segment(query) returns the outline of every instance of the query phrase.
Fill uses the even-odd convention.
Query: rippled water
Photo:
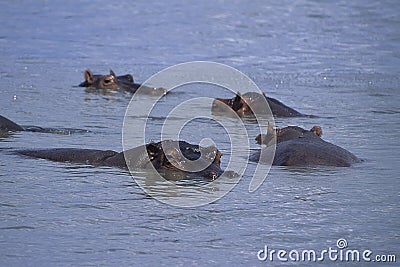
[[[376,254],[399,254],[399,167],[400,95],[399,91],[400,41],[400,7],[397,1],[300,1],[201,1],[182,4],[178,1],[161,1],[150,4],[146,1],[4,1],[0,3],[2,26],[0,33],[0,65],[1,114],[23,125],[81,128],[91,132],[67,135],[20,132],[0,140],[0,262],[1,266],[86,265],[127,266],[142,265],[256,266],[276,263],[258,261],[256,253],[266,245],[273,249],[309,249],[320,250],[335,247],[337,239],[346,238],[350,249],[370,249]],[[126,171],[112,168],[59,163],[21,157],[12,152],[18,148],[74,147],[122,150],[121,133],[123,118],[131,96],[127,94],[96,94],[75,86],[83,80],[83,72],[87,67],[100,74],[112,69],[118,74],[133,73],[137,82],[142,82],[155,73],[171,65],[193,60],[210,60],[233,66],[252,78],[263,91],[304,113],[319,116],[314,118],[286,118],[275,121],[278,126],[297,125],[310,128],[314,125],[322,125],[325,139],[349,150],[365,161],[350,168],[299,168],[273,167],[267,179],[255,193],[248,193],[250,176],[245,176],[232,192],[215,203],[197,208],[175,208],[161,203],[145,195]],[[190,142],[197,142],[204,137],[211,137],[224,154],[222,165],[226,166],[229,154],[229,140],[218,129],[201,120],[193,122],[182,132],[182,138]],[[166,99],[164,103],[174,103],[197,96],[229,97],[229,91],[192,87],[180,90]],[[148,139],[158,139],[157,131],[150,128]],[[155,130],[163,123],[161,118],[150,123]],[[199,134],[198,126],[208,131]],[[341,264],[326,260],[327,264]]]

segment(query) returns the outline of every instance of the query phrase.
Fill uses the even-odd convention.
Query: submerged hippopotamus
[[[260,94],[255,92],[249,92],[242,95],[238,92],[234,98],[230,99],[216,98],[212,105],[212,113],[225,113],[228,107],[236,112],[239,116],[243,117],[248,116],[253,116],[255,111],[250,108],[251,107],[256,109],[265,104],[267,102],[269,106],[273,115],[277,117],[301,117],[305,115],[287,106],[274,98],[268,97],[264,94]]]
[[[41,158],[59,162],[68,162],[88,164],[98,166],[110,166],[122,168],[139,169],[147,169],[152,164],[156,170],[162,173],[168,171],[179,172],[188,175],[192,175],[204,177],[208,180],[213,180],[219,177],[223,172],[220,167],[220,160],[222,153],[216,148],[212,146],[205,148],[182,141],[165,140],[156,143],[152,142],[148,144],[134,148],[121,152],[117,152],[110,150],[80,149],[74,148],[60,148],[37,150],[21,150],[16,152],[30,157]],[[200,169],[195,167],[200,165],[205,167]]]
[[[70,128],[45,128],[37,126],[22,126],[0,115],[0,132],[11,132],[26,131],[31,132],[52,133],[65,134],[76,133],[88,132],[90,131],[80,129]]]
[[[145,86],[134,82],[134,77],[130,74],[123,75],[118,77],[111,69],[110,74],[104,75],[97,75],[99,74],[94,75],[89,69],[84,72],[84,77],[85,81],[79,84],[80,87],[88,87],[98,89],[102,89],[119,90],[126,91],[131,93],[135,93],[140,87],[142,88],[140,91],[141,93],[153,95],[165,95],[168,91],[164,88],[152,87]]]
[[[325,141],[321,138],[322,134],[322,130],[320,126],[315,126],[310,130],[306,130],[300,127],[294,126],[289,126],[284,128],[275,130],[270,127],[269,126],[267,135],[258,135],[256,138],[257,143],[267,145],[262,151],[258,151],[250,156],[250,160],[262,163],[267,163],[269,159],[268,154],[273,152],[273,145],[276,143],[275,155],[272,164],[282,166],[298,166],[319,165],[345,167],[361,161],[357,157],[350,152],[340,147]]]

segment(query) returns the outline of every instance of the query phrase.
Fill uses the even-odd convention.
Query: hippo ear
[[[233,100],[231,108],[236,111],[242,107],[242,98],[240,93],[238,91],[234,99]]]
[[[238,91],[235,97],[235,100],[233,101],[240,101],[242,99],[240,91],[239,93]]]
[[[153,156],[159,153],[159,149],[156,143],[152,142],[146,145],[146,147],[147,151],[150,156]]]
[[[221,160],[220,160],[223,155],[219,150],[216,150],[216,154],[213,162],[215,165],[220,166],[220,164]]]
[[[310,131],[314,133],[319,137],[323,136],[322,135],[322,128],[319,126],[313,126],[311,130]]]
[[[113,72],[114,71],[110,69],[110,75],[114,76],[115,78],[116,76],[117,75]]]
[[[84,78],[87,83],[92,84],[93,82],[94,81],[92,72],[88,69],[86,70],[85,70],[84,74]]]
[[[127,74],[126,76],[129,82],[130,81],[132,84],[134,82],[134,78],[131,74]]]

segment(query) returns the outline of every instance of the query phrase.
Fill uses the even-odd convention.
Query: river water
[[[265,266],[280,263],[277,258],[261,261],[256,257],[258,252],[268,246],[269,250],[310,250],[321,251],[330,247],[338,249],[337,239],[346,239],[349,249],[371,250],[373,255],[400,255],[399,174],[400,90],[400,4],[396,1],[192,1],[161,1],[150,3],[146,1],[22,1],[1,1],[0,60],[0,114],[22,125],[80,128],[91,132],[67,135],[21,132],[0,139],[0,266]],[[303,113],[317,115],[311,118],[282,118],[276,120],[276,126],[298,125],[309,129],[314,125],[322,125],[324,139],[347,149],[365,161],[348,168],[322,167],[302,168],[272,167],[267,178],[257,191],[249,193],[248,188],[251,177],[245,175],[231,192],[212,204],[194,208],[172,207],[147,196],[137,185],[128,172],[119,169],[53,162],[23,157],[13,153],[16,149],[35,148],[70,147],[122,150],[121,134],[125,111],[131,98],[129,94],[94,93],[75,86],[83,80],[83,71],[88,68],[97,73],[105,73],[112,69],[118,74],[132,73],[138,82],[143,82],[152,75],[172,65],[193,60],[214,61],[236,68],[254,80],[261,90]],[[197,142],[205,137],[211,138],[223,153],[222,166],[226,166],[230,151],[229,138],[202,120],[189,123],[182,133],[182,140]],[[170,107],[190,98],[201,96],[230,97],[231,93],[211,87],[183,87],[160,102]],[[147,138],[159,140],[158,132],[150,129]],[[325,257],[323,263],[333,265],[345,264]],[[154,120],[151,125],[157,130],[161,122]],[[251,136],[251,148],[257,147]],[[345,265],[361,265],[355,261]],[[151,101],[142,96],[139,101]],[[316,263],[299,262],[308,266]]]

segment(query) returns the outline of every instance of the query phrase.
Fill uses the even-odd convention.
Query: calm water
[[[400,90],[400,4],[396,1],[300,1],[208,1],[183,4],[179,1],[159,1],[150,5],[145,1],[28,1],[4,1],[0,3],[2,28],[0,32],[0,66],[1,114],[23,125],[83,128],[92,132],[83,134],[63,135],[32,133],[16,133],[0,140],[0,266],[66,266],[70,265],[133,266],[266,266],[279,262],[260,262],[256,253],[266,245],[272,249],[313,249],[319,251],[335,246],[338,238],[345,238],[352,249],[370,249],[375,254],[400,254],[399,174]],[[94,94],[75,86],[81,82],[86,68],[102,74],[112,69],[118,74],[133,73],[138,83],[170,65],[193,60],[210,60],[230,65],[250,76],[263,91],[304,113],[319,115],[315,118],[278,119],[275,124],[282,127],[293,123],[310,129],[313,125],[322,125],[325,139],[351,151],[366,161],[349,168],[297,168],[273,167],[266,181],[255,193],[248,193],[250,176],[245,176],[234,190],[217,202],[197,208],[174,208],[146,196],[126,171],[112,168],[102,168],[29,159],[13,154],[14,150],[24,148],[73,147],[122,150],[121,131],[124,114],[130,99],[128,94]],[[216,128],[199,121],[190,123],[181,136],[188,142],[197,142],[204,137],[211,137],[225,155],[222,160],[225,167],[229,154],[229,140]],[[212,88],[200,89],[192,87],[180,90],[163,101],[165,107],[196,96],[229,97],[229,92]],[[150,125],[156,129],[163,121],[153,120]],[[156,131],[150,132],[148,139],[159,139]],[[203,127],[208,132],[199,137],[198,127]],[[325,260],[326,264],[336,265],[341,263]]]

